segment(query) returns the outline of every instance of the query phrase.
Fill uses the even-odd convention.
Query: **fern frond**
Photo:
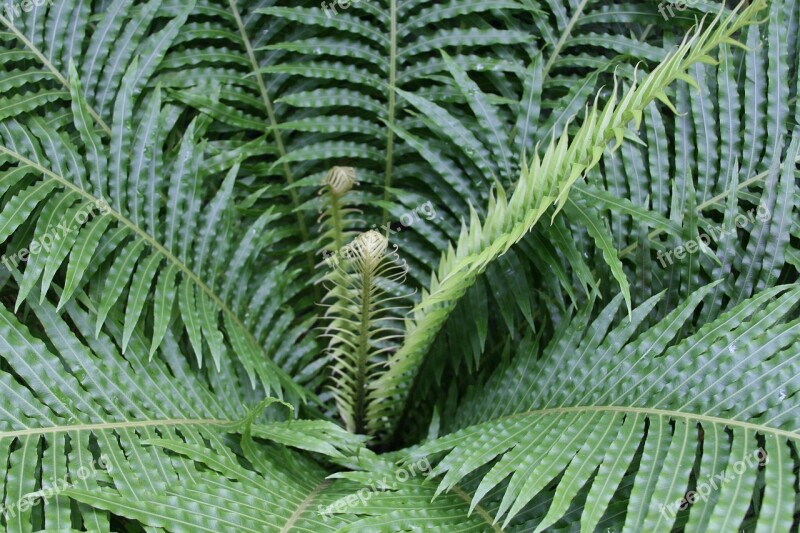
[[[718,64],[693,67],[691,75],[704,90],[698,91],[679,84],[669,96],[681,114],[664,113],[654,102],[645,111],[639,134],[643,144],[628,144],[605,160],[605,168],[590,175],[592,193],[586,197],[582,186],[577,200],[598,207],[603,217],[608,219],[610,234],[631,284],[632,300],[638,303],[665,289],[669,291],[656,316],[664,316],[695,287],[720,279],[725,281],[714,289],[713,301],[701,311],[704,318],[714,318],[731,306],[773,284],[767,280],[793,281],[798,269],[786,260],[792,258],[793,238],[788,240],[784,225],[795,209],[790,199],[796,189],[790,177],[797,160],[790,132],[795,128],[785,105],[778,103],[786,81],[785,69],[796,61],[796,52],[788,53],[779,43],[781,30],[776,23],[748,27],[741,40],[749,48],[743,52],[730,45],[721,46]],[[770,20],[785,19],[786,2],[770,4]],[[699,245],[697,252],[682,256],[688,243]],[[767,102],[771,102],[770,115],[780,118],[780,125],[767,117]],[[663,131],[674,131],[674,136],[664,136]],[[633,205],[621,206],[627,197]],[[769,154],[766,145],[776,146]]]
[[[686,72],[691,65],[700,61],[714,62],[708,54],[718,45],[732,41],[732,35],[753,22],[765,4],[757,1],[739,13],[734,12],[723,18],[721,13],[705,30],[699,29],[639,84],[632,87],[618,100],[614,97],[603,106],[596,104],[587,111],[584,123],[573,137],[565,130],[559,139],[552,141],[541,157],[536,153],[530,165],[525,169],[509,200],[500,188],[490,203],[484,223],[473,210],[469,227],[464,226],[455,248],[451,246],[443,257],[427,291],[415,309],[413,320],[408,327],[405,343],[389,362],[390,371],[383,375],[376,385],[382,392],[384,400],[380,417],[395,423],[406,401],[409,385],[433,341],[458,300],[492,261],[509,249],[531,229],[553,204],[557,211],[563,206],[572,187],[584,174],[598,163],[609,141],[616,139],[615,149],[621,145],[628,122],[640,123],[645,107],[656,98],[669,103],[665,90],[673,81],[687,78]],[[630,310],[630,295],[626,298]]]
[[[483,22],[489,9],[512,13],[525,10],[525,5],[514,1],[494,2],[491,7],[478,2],[450,2],[445,5],[405,4],[392,0],[382,0],[371,3],[350,3],[347,10],[333,14],[330,9],[314,7],[287,7],[277,6],[256,10],[261,13],[307,26],[314,37],[309,39],[286,39],[272,44],[266,49],[291,53],[292,61],[265,67],[262,72],[275,75],[290,75],[294,86],[302,79],[314,80],[316,88],[313,92],[288,92],[280,101],[306,109],[312,108],[327,116],[325,122],[332,123],[330,108],[345,115],[360,114],[358,110],[369,103],[376,109],[364,117],[381,131],[381,135],[367,134],[359,121],[348,129],[360,147],[359,154],[378,154],[357,165],[382,174],[379,193],[384,201],[376,206],[382,210],[381,223],[389,222],[387,205],[394,199],[391,188],[398,177],[415,176],[408,161],[398,156],[404,152],[403,139],[398,138],[399,130],[410,129],[411,122],[404,112],[404,102],[397,98],[395,88],[413,89],[427,85],[446,68],[439,56],[438,49],[452,49],[459,60],[490,65],[494,60],[487,57],[475,59],[475,52],[519,47],[530,38],[529,32],[496,29]],[[317,161],[326,150],[325,136],[311,144],[298,144],[295,154],[288,154],[288,161]],[[444,27],[440,32],[426,30],[430,22]],[[444,28],[448,24],[461,24],[461,28]],[[459,182],[465,186],[469,181],[458,175]],[[327,83],[327,80],[341,80],[345,83]]]
[[[380,427],[373,418],[375,392],[372,388],[381,372],[388,354],[395,350],[402,333],[400,313],[391,303],[398,299],[386,295],[386,289],[382,285],[388,282],[402,282],[406,271],[397,261],[397,253],[388,253],[389,240],[377,231],[371,230],[356,237],[341,254],[344,258],[327,279],[332,283],[326,299],[331,301],[324,316],[327,322],[324,335],[329,338],[328,352],[332,365],[332,393],[341,416],[349,430],[360,434]]]
[[[61,265],[68,266],[59,305],[64,305],[92,278],[99,286],[97,335],[113,305],[127,301],[126,332],[128,337],[144,313],[148,295],[152,295],[152,354],[157,350],[169,327],[175,302],[199,363],[210,355],[218,369],[227,353],[225,339],[243,364],[254,384],[257,378],[265,387],[298,401],[305,394],[284,371],[263,355],[263,341],[253,336],[254,316],[249,306],[258,302],[242,298],[241,288],[233,289],[233,281],[252,283],[247,273],[267,242],[257,240],[255,233],[238,234],[236,244],[229,241],[233,207],[232,188],[238,169],[234,159],[242,156],[234,152],[221,169],[214,169],[219,164],[204,155],[207,146],[196,138],[201,121],[191,122],[175,155],[166,155],[164,120],[170,109],[161,110],[159,90],[155,91],[138,122],[134,139],[130,113],[124,112],[133,105],[133,95],[125,90],[117,104],[111,141],[107,146],[89,119],[76,69],[70,69],[75,125],[83,145],[79,147],[40,121],[33,121],[30,129],[11,120],[2,126],[0,151],[11,165],[4,181],[10,195],[0,214],[0,239],[4,240],[24,224],[35,224],[32,242],[18,242],[6,251],[4,263],[14,269],[24,260],[27,264],[16,298],[18,308],[39,284],[39,302],[44,300]],[[201,186],[203,174],[228,169],[232,165],[222,187],[217,192]],[[167,168],[172,176],[166,198],[159,174],[150,173],[147,168]],[[257,233],[275,216],[268,211],[249,228]],[[132,85],[138,76],[137,69],[130,69],[126,78]],[[201,171],[203,159],[210,163]],[[99,268],[108,261],[108,271]],[[194,234],[197,224],[204,230]],[[208,209],[200,216],[201,205]]]
[[[323,181],[324,189],[319,192],[324,193],[327,205],[320,218],[321,226],[329,228],[319,238],[326,243],[324,247],[328,257],[338,255],[340,250],[345,246],[345,242],[354,236],[354,232],[345,227],[350,225],[354,222],[350,217],[356,210],[344,204],[343,197],[357,184],[356,169],[352,167],[333,167],[328,173]],[[332,260],[338,260],[335,256]]]
[[[133,95],[142,93],[195,5],[194,0],[175,10],[166,24],[157,21],[165,16],[160,0],[152,0],[140,9],[133,9],[131,0],[114,0],[98,20],[96,31],[86,38],[90,9],[86,3],[67,0],[49,8],[44,1],[27,12],[14,14],[14,4],[0,16],[0,28],[6,29],[15,39],[18,53],[0,55],[0,61],[7,70],[16,72],[18,78],[28,80],[27,92],[14,95],[4,103],[0,116],[6,119],[38,112],[47,117],[53,117],[60,112],[60,106],[48,106],[52,102],[69,100],[73,89],[68,70],[69,63],[79,65],[88,114],[104,135],[111,135],[110,118],[115,97],[123,88],[123,79],[136,60],[135,73],[130,76],[128,89]],[[148,34],[146,30],[152,26],[161,28]],[[44,20],[49,28],[44,31]]]
[[[12,531],[510,531],[789,531],[797,529],[800,344],[800,132],[800,10],[794,0],[748,0],[734,10],[706,0],[681,9],[649,0],[378,0],[313,2],[213,0],[60,0],[0,5],[0,415],[0,526]]]
[[[518,360],[489,383],[490,397],[481,394],[479,403],[470,400],[460,411],[462,422],[475,415],[475,406],[491,421],[466,428],[412,451],[415,458],[450,452],[436,466],[431,475],[445,474],[436,492],[445,491],[486,464],[471,505],[475,506],[507,476],[511,476],[495,519],[508,522],[555,479],[557,486],[550,508],[535,530],[542,531],[562,517],[587,481],[589,485],[580,528],[593,531],[628,469],[636,472],[625,515],[625,529],[658,531],[672,528],[678,515],[686,517],[675,503],[689,491],[701,490],[702,497],[688,510],[689,527],[719,531],[735,530],[743,519],[761,468],[757,459],[742,470],[738,465],[763,447],[767,483],[762,512],[756,512],[757,523],[769,530],[781,530],[793,523],[793,482],[779,473],[792,470],[791,450],[798,444],[797,405],[790,399],[797,394],[798,338],[800,325],[794,317],[800,295],[796,287],[776,287],[747,300],[682,340],[678,334],[713,288],[713,284],[702,288],[652,328],[635,335],[637,328],[664,295],[653,298],[633,311],[632,323],[618,322],[609,330],[622,298],[617,297],[588,328],[581,317],[569,324],[561,340],[555,338],[538,361],[536,353]],[[533,365],[511,391],[506,377],[517,374],[519,365]],[[722,472],[735,482],[700,488]]]
[[[166,335],[163,357],[150,361],[147,340],[138,330],[132,336],[124,357],[117,347],[124,329],[118,313],[108,317],[108,334],[94,335],[93,317],[73,303],[65,305],[68,322],[48,303],[28,303],[33,313],[28,326],[0,305],[0,323],[3,364],[15,368],[14,375],[0,370],[2,393],[0,439],[4,462],[2,482],[3,515],[10,530],[62,529],[81,521],[91,528],[109,531],[110,515],[98,508],[70,505],[65,488],[90,494],[109,492],[135,506],[147,501],[149,494],[188,483],[225,483],[224,477],[198,471],[192,461],[164,452],[170,450],[214,448],[227,463],[235,457],[226,443],[228,432],[246,431],[261,439],[337,457],[354,452],[361,440],[329,422],[313,421],[280,422],[281,412],[269,414],[275,421],[263,422],[258,416],[271,399],[250,414],[242,410],[245,392],[233,374],[217,376],[214,388],[230,390],[229,398],[219,397],[202,375],[193,372],[171,334]],[[267,508],[281,509],[286,488],[267,497],[262,481],[260,497],[273,501]],[[264,463],[261,457],[261,465],[269,464],[272,476],[282,476],[280,463]],[[264,509],[277,521],[282,512]],[[291,458],[291,453],[278,447],[278,452]]]

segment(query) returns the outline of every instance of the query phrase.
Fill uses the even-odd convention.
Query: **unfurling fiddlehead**
[[[347,428],[353,432],[374,434],[384,425],[378,420],[372,420],[369,414],[380,410],[374,404],[381,400],[371,393],[374,382],[385,370],[386,361],[396,349],[403,334],[403,308],[392,305],[397,302],[396,285],[404,280],[408,267],[390,247],[387,237],[376,231],[358,234],[353,229],[361,222],[352,216],[359,211],[344,198],[357,183],[355,169],[348,167],[333,167],[323,180],[324,210],[321,215],[323,253],[328,270],[321,279],[327,289],[322,303],[325,308],[323,334],[328,340],[327,350],[332,382],[330,389],[340,416]],[[395,290],[387,291],[395,285]]]
[[[387,357],[395,351],[403,333],[401,308],[391,306],[400,298],[387,295],[386,289],[387,283],[402,282],[408,269],[395,251],[390,251],[388,239],[379,232],[372,230],[358,236],[338,254],[341,259],[328,278],[331,285],[324,304],[328,306],[325,316],[328,322],[324,335],[329,338],[328,350],[332,368],[332,393],[340,415],[349,430],[358,433],[373,432],[381,425],[367,417],[374,399],[370,394],[370,386],[384,371]]]

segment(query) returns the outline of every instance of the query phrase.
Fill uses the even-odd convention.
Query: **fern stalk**
[[[390,189],[392,182],[394,147],[394,127],[396,108],[396,93],[395,89],[397,73],[397,0],[391,0],[390,5],[390,45],[388,95],[389,100],[388,105],[386,163],[384,179],[384,201],[388,202],[390,198]],[[388,223],[388,210],[384,206],[382,218],[383,224]]]
[[[570,36],[575,25],[582,15],[585,8],[589,1],[590,0],[583,0],[576,8],[568,24],[562,33],[561,37],[554,47],[554,49],[549,58],[547,63],[542,71],[542,77],[546,78],[564,46],[567,40]]]
[[[354,410],[355,426],[355,433],[363,433],[364,428],[366,393],[366,383],[368,370],[370,321],[368,319],[370,312],[371,294],[374,281],[373,272],[373,263],[379,263],[382,258],[382,251],[374,256],[370,253],[364,254],[364,265],[360,272],[361,278],[361,293],[360,297],[361,309],[361,316],[356,357],[357,366],[356,371],[356,394]]]
[[[328,226],[328,230],[323,233],[321,240],[325,241],[324,248],[330,252],[334,261],[343,248],[349,234],[346,228],[347,216],[356,211],[348,206],[343,200],[345,196],[357,183],[357,175],[354,167],[342,167],[336,166],[329,171],[322,182],[323,187],[319,193],[325,193],[325,200],[328,208],[319,216],[322,227]]]
[[[241,37],[246,49],[248,58],[256,78],[263,104],[266,110],[275,141],[280,157],[284,158],[287,153],[279,127],[273,104],[268,91],[250,40],[247,34],[245,26],[238,8],[236,0],[229,0],[229,4]],[[282,165],[284,177],[289,186],[288,190],[295,212],[301,239],[306,242],[309,238],[309,232],[304,218],[300,209],[300,200],[297,192],[292,186],[294,182],[293,174],[288,163],[284,161]],[[314,267],[314,260],[312,254],[307,251],[306,256],[307,264],[312,272]]]
[[[326,186],[329,212],[323,215],[324,218],[330,221],[332,235],[329,235],[337,253],[344,246],[345,242],[344,216],[351,211],[342,208],[341,198],[350,191],[357,183],[355,167],[337,167],[332,168],[328,173],[323,181],[323,185]]]
[[[47,70],[49,70],[64,87],[67,91],[71,91],[71,87],[67,79],[55,67],[33,43],[10,21],[2,15],[0,15],[0,23],[7,27],[12,34],[27,48],[31,51]],[[99,114],[92,107],[87,104],[87,108],[88,112],[96,123],[103,131],[106,135],[111,136],[111,129]]]
[[[341,210],[338,196],[330,195],[330,200],[331,220],[333,227],[335,249],[338,250],[344,245],[343,238],[343,227]]]

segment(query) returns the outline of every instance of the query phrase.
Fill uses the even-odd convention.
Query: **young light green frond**
[[[324,194],[326,206],[320,216],[320,224],[324,230],[320,236],[326,257],[326,263],[333,263],[337,261],[339,252],[345,245],[347,241],[353,238],[357,233],[351,228],[357,221],[352,216],[357,210],[349,205],[345,196],[351,189],[357,185],[357,170],[352,167],[333,167],[326,175],[323,181],[324,188],[319,193]]]
[[[380,390],[374,390],[372,386],[384,370],[385,361],[396,348],[402,335],[401,307],[397,307],[398,298],[387,295],[385,283],[402,283],[407,269],[400,264],[398,254],[388,250],[389,240],[374,229],[359,235],[343,249],[337,250],[337,262],[327,279],[330,284],[324,303],[327,307],[325,317],[326,324],[323,335],[329,339],[327,351],[331,364],[332,384],[330,389],[340,415],[348,429],[356,433],[375,432],[383,426],[373,418],[376,406],[382,399]]]

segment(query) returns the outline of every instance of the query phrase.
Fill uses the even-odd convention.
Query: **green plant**
[[[63,0],[0,14],[0,298],[0,524],[10,531],[741,531],[794,531],[800,522],[800,285],[800,100],[800,7],[792,0],[752,0],[736,8],[697,2],[684,11],[666,11],[651,2],[524,0],[360,0],[334,12],[306,2]]]

